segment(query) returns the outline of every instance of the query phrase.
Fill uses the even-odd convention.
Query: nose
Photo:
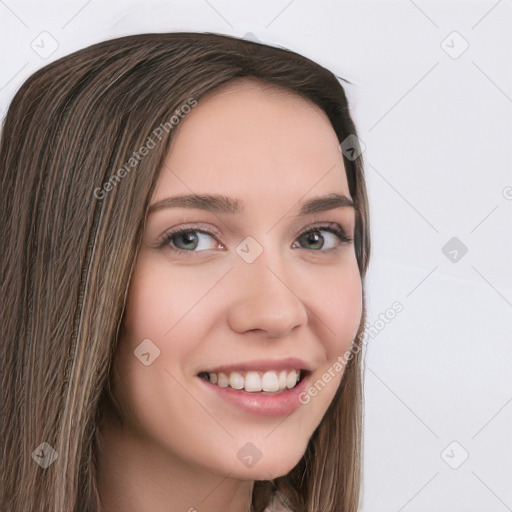
[[[249,331],[264,331],[267,337],[283,337],[289,334],[293,329],[307,324],[308,314],[305,304],[297,292],[299,287],[287,277],[291,274],[278,259],[269,257],[268,252],[264,251],[258,259],[250,264],[240,261],[239,266],[235,271],[233,277],[236,281],[229,312],[229,323],[232,329],[240,334]]]

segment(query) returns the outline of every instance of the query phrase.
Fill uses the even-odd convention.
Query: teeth
[[[258,392],[262,390],[262,386],[261,379],[258,373],[254,371],[251,371],[246,374],[245,378],[244,387],[245,391],[250,392]]]
[[[229,383],[229,380],[227,376],[223,373],[219,373],[218,376],[218,378],[217,385],[223,388],[224,388],[228,387]],[[211,376],[216,374],[209,374],[210,378],[210,381],[213,381],[212,380]]]
[[[293,388],[296,384],[299,377],[299,376],[295,370],[292,370],[287,376],[286,381],[286,385],[288,389],[289,389]]]
[[[287,376],[287,372],[283,370],[279,374],[278,380],[279,384],[279,389],[281,390],[285,390],[286,388]]]
[[[259,371],[238,372],[236,371],[226,374],[221,372],[217,373],[207,373],[210,383],[215,384],[223,388],[230,387],[236,390],[244,390],[247,392],[279,392],[294,388],[300,378],[300,370],[282,370],[278,372],[274,371],[257,372]]]
[[[274,392],[279,390],[279,386],[278,377],[275,371],[268,371],[264,373],[264,374],[261,380],[261,386],[263,391],[270,392]]]
[[[240,390],[244,388],[244,379],[242,375],[240,373],[236,372],[232,372],[229,377],[229,384],[231,388],[238,390]]]

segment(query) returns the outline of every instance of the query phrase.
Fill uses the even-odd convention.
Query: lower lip
[[[293,388],[277,394],[270,394],[241,391],[235,390],[229,387],[223,388],[208,381],[200,377],[196,377],[210,389],[215,392],[222,398],[228,402],[249,413],[261,416],[268,416],[272,417],[285,416],[290,414],[297,410],[302,404],[299,400],[299,396],[306,388],[311,374],[308,374]]]

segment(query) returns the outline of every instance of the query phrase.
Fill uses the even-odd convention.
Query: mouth
[[[229,388],[238,391],[244,391],[249,393],[270,394],[274,395],[283,393],[294,388],[305,378],[309,375],[310,371],[305,369],[258,370],[241,370],[210,372],[202,371],[197,376],[215,386],[222,388]]]
[[[305,360],[293,357],[278,359],[252,360],[206,368],[198,368],[197,377],[208,397],[214,407],[218,399],[235,407],[239,411],[253,415],[271,417],[281,417],[291,414],[299,409],[303,404],[300,399],[313,375],[314,367]]]

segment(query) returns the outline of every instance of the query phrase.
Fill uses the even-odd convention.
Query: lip
[[[302,404],[299,399],[299,395],[308,387],[312,373],[309,371],[295,387],[277,394],[260,392],[261,393],[248,392],[241,390],[235,390],[229,387],[223,388],[211,383],[207,380],[200,377],[196,377],[206,386],[206,388],[230,404],[236,406],[241,410],[254,415],[260,416],[273,417],[286,416],[297,410]],[[241,369],[239,365],[235,368]],[[265,368],[270,369],[267,365]],[[281,365],[279,368],[284,369]]]
[[[234,371],[263,371],[272,370],[276,371],[281,370],[305,370],[309,373],[313,371],[313,369],[311,365],[305,361],[297,358],[283,358],[281,359],[252,360],[250,361],[242,362],[217,366],[209,369],[201,369],[198,374],[203,372],[210,373],[217,373],[222,372],[227,374]]]

